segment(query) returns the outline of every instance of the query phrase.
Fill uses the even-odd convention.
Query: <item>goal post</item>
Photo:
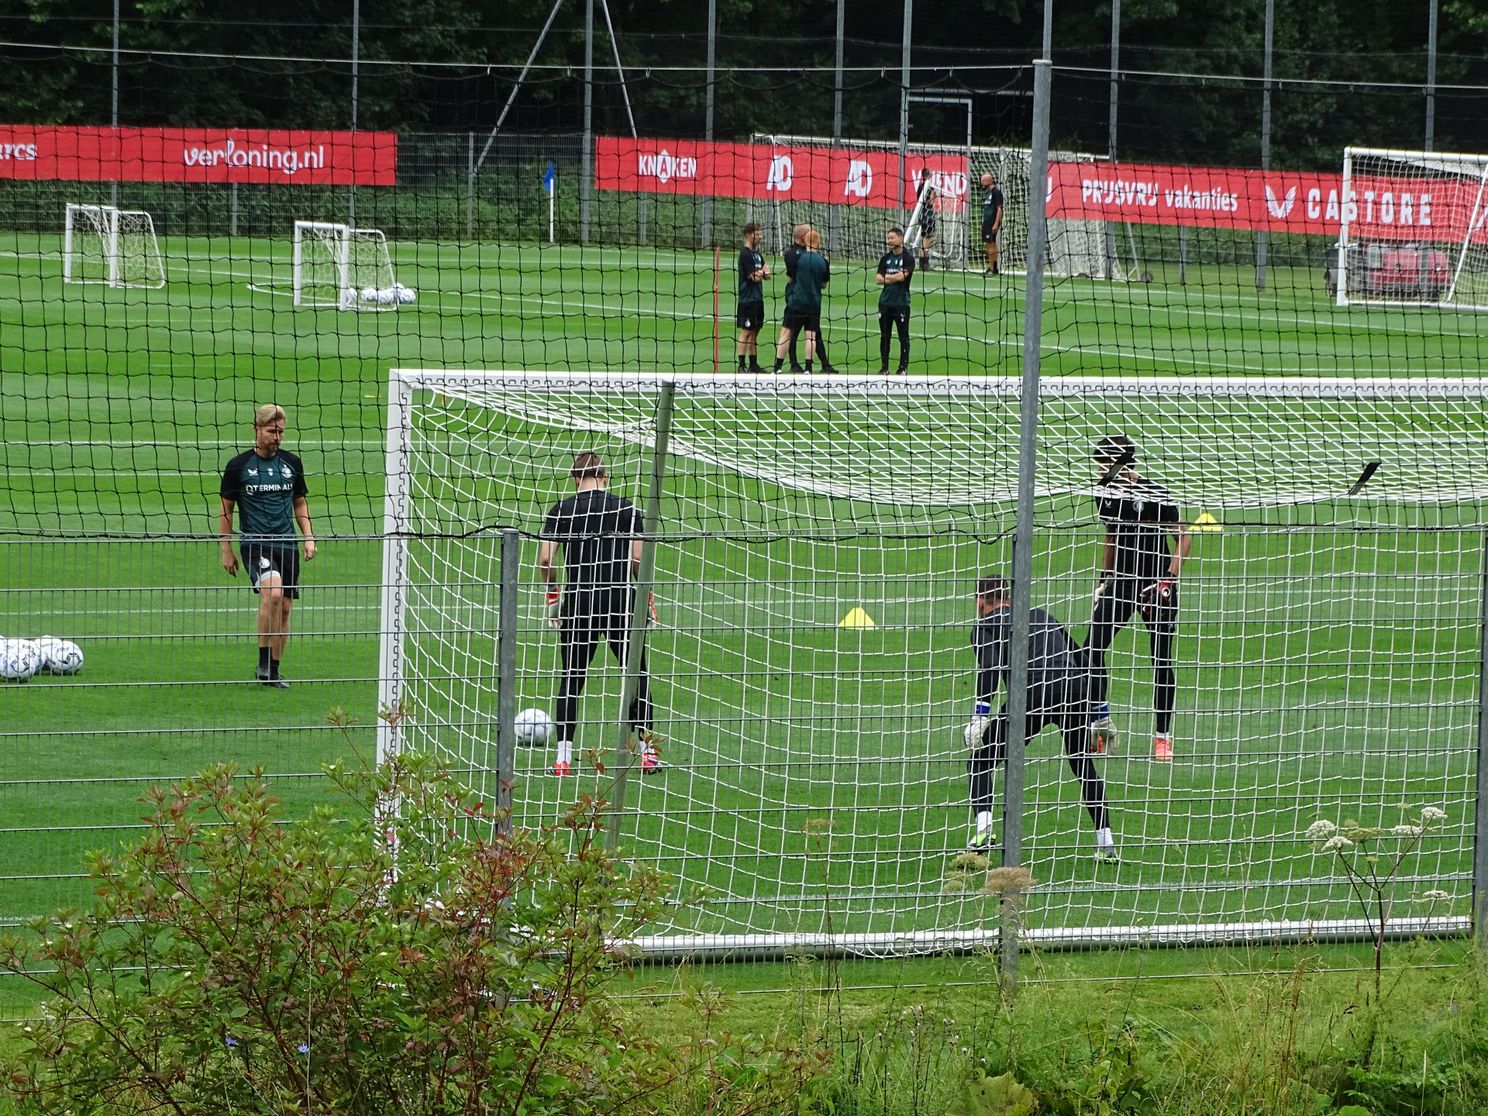
[[[646,641],[664,767],[629,775],[626,813],[615,821],[622,851],[671,875],[678,903],[639,945],[656,956],[785,956],[797,951],[887,955],[987,948],[998,939],[998,904],[983,893],[985,871],[963,860],[969,824],[963,727],[971,710],[973,589],[979,576],[1006,571],[1016,495],[1019,380],[397,370],[391,373],[380,703],[407,711],[384,743],[437,754],[491,802],[509,788],[516,826],[556,822],[579,794],[610,795],[625,675],[602,644],[581,700],[572,777],[554,776],[550,749],[518,749],[509,772],[498,757],[505,708],[553,708],[560,652],[532,566],[549,508],[571,493],[574,455],[598,452],[609,470],[609,491],[643,506],[655,465],[659,398],[671,384],[670,442],[654,531],[656,623]],[[1092,561],[1101,540],[1091,448],[1112,431],[1136,440],[1141,470],[1170,488],[1196,541],[1184,569],[1177,763],[1157,766],[1140,745],[1100,758],[1123,862],[1107,873],[1091,860],[1092,829],[1053,735],[1029,741],[1020,829],[1031,887],[1021,917],[1030,939],[1052,945],[1350,938],[1366,932],[1346,883],[1303,832],[1314,819],[1338,816],[1388,828],[1402,807],[1442,807],[1452,821],[1422,846],[1416,877],[1456,895],[1471,889],[1481,649],[1484,474],[1460,467],[1464,446],[1483,446],[1484,382],[1470,379],[1064,378],[1042,384],[1033,598],[1080,638],[1090,618]],[[1127,739],[1141,741],[1151,722],[1151,666],[1135,643],[1112,662],[1112,690]],[[1389,933],[1459,933],[1468,918],[1456,907],[1403,913]],[[517,536],[524,551],[516,586],[502,541]]]
[[[1344,152],[1340,233],[1336,248],[1337,304],[1435,305],[1468,310],[1488,310],[1488,155],[1357,147],[1347,147]]]
[[[69,203],[64,213],[63,282],[73,284],[101,284],[118,288],[162,288],[166,280],[164,264],[150,213],[139,210],[124,210],[112,205]]]
[[[289,284],[286,290],[282,280],[252,282],[249,288],[262,293],[291,296],[294,306],[363,311],[387,311],[411,300],[414,293],[397,282],[385,235],[381,230],[325,221],[297,220],[293,227]]]
[[[1027,224],[1030,201],[1038,196],[1030,187],[1032,156],[1030,148],[911,144],[906,151],[911,179],[926,162],[959,168],[951,173],[933,174],[930,194],[937,211],[934,253],[940,267],[980,269],[983,265],[980,228],[983,191],[979,179],[984,172],[994,174],[1005,197],[1004,222],[1000,238],[999,269],[1011,273],[1026,272]],[[790,244],[793,224],[807,222],[831,234],[830,250],[837,255],[875,260],[882,252],[885,223],[892,223],[894,210],[872,209],[855,205],[797,201],[752,200],[748,216],[762,225],[769,248],[778,252]],[[1046,275],[1127,280],[1134,274],[1133,263],[1108,223],[1053,213],[1048,220]],[[836,147],[886,156],[897,166],[898,142],[799,135],[755,134],[750,142],[785,147]],[[923,195],[910,190],[905,199],[911,210],[903,217],[912,247],[917,241]],[[1050,162],[1094,163],[1106,160],[1104,156],[1072,151],[1052,151]]]

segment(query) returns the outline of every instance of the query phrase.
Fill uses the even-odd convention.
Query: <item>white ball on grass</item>
[[[397,300],[400,304],[411,304],[415,302],[416,298],[416,290],[409,288],[400,286],[396,288]]]
[[[79,645],[74,641],[59,639],[46,649],[44,667],[53,675],[76,675],[83,667],[84,655]]]
[[[527,708],[518,713],[514,722],[516,744],[525,747],[544,747],[551,742],[554,730],[554,723],[547,712],[538,708]]]
[[[24,682],[28,680],[34,675],[41,665],[41,654],[34,641],[10,638],[0,641],[0,678],[7,681]]]
[[[373,303],[377,301],[377,289],[369,286],[361,289],[360,294],[360,300],[367,303]]]

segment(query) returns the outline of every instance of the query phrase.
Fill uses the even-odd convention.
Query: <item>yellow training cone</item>
[[[1191,530],[1195,532],[1220,532],[1222,527],[1218,520],[1210,513],[1204,512],[1197,517],[1191,526]]]
[[[853,629],[871,629],[876,627],[876,623],[862,607],[853,607],[839,623],[839,627]]]

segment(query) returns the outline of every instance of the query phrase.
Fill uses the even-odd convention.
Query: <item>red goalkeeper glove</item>
[[[1176,588],[1176,578],[1165,577],[1141,589],[1141,607],[1144,617],[1151,620],[1159,610],[1165,609],[1171,606]]]
[[[561,626],[560,607],[560,591],[549,589],[546,594],[546,622],[550,627],[557,628]]]

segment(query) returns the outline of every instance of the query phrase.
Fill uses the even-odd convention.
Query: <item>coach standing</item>
[[[307,503],[307,488],[301,459],[281,446],[286,424],[286,412],[275,404],[264,404],[254,413],[254,447],[232,458],[225,467],[220,488],[221,503],[219,530],[222,566],[232,577],[238,573],[239,557],[232,548],[233,510],[238,508],[240,555],[254,592],[260,597],[256,624],[259,644],[255,677],[261,684],[280,689],[289,688],[279,669],[289,631],[292,603],[298,596],[300,550],[295,535],[296,523],[302,540],[304,560],[312,560],[317,553]]]

